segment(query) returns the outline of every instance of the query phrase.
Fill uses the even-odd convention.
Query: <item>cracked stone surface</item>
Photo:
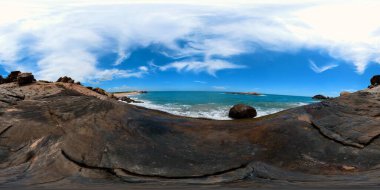
[[[222,189],[231,187],[250,188],[265,188],[292,187],[296,188],[317,187],[342,187],[360,185],[373,186],[380,183],[380,142],[378,138],[380,134],[380,87],[361,91],[321,102],[296,108],[259,118],[228,121],[220,121],[182,117],[123,103],[98,94],[82,86],[74,84],[50,83],[36,83],[20,87],[11,83],[0,85],[0,187],[35,187],[93,189],[97,187],[117,188],[130,187],[161,187],[165,189],[185,187]]]

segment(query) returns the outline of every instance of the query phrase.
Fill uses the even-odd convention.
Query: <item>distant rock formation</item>
[[[258,96],[262,94],[255,92],[226,92],[226,94],[234,94],[247,95],[251,95]]]
[[[236,104],[238,105],[234,105],[229,111],[229,112],[228,116],[231,118],[236,119],[253,118],[256,117],[257,113],[255,109],[252,107],[247,105],[241,104]]]
[[[313,96],[312,99],[320,100],[324,100],[329,99],[331,98],[323,95],[318,94],[318,95]]]

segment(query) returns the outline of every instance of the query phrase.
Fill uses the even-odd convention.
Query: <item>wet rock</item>
[[[251,118],[256,117],[257,113],[255,109],[252,107],[247,105],[241,104],[236,104],[238,105],[234,105],[229,111],[229,114],[228,114],[230,118],[236,119]]]
[[[33,73],[20,73],[17,78],[17,82],[20,86],[23,85],[30,84],[36,81],[33,75],[31,74]]]
[[[322,95],[319,94],[314,96],[313,95],[312,99],[320,100],[324,100],[329,99],[329,97]]]

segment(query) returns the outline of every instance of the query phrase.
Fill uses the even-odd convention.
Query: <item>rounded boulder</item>
[[[256,112],[255,108],[252,107],[244,104],[236,104],[238,105],[234,105],[229,111],[229,115],[228,116],[233,119],[240,119],[249,118],[253,118],[257,116],[257,112]]]

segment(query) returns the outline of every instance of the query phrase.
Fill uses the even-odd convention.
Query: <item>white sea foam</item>
[[[131,104],[148,108],[162,111],[177,115],[189,117],[200,118],[206,118],[220,120],[229,120],[228,115],[228,109],[230,109],[226,106],[220,107],[216,107],[213,109],[196,109],[196,105],[194,106],[189,105],[167,104],[159,105],[146,100],[141,100],[144,102],[142,103],[131,103]]]

